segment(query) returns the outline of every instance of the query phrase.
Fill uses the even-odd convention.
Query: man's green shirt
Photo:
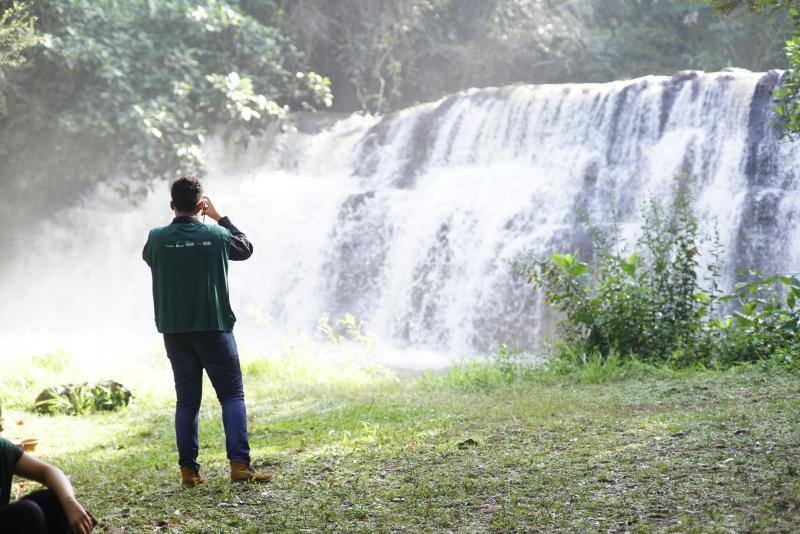
[[[155,321],[159,332],[169,334],[208,331],[231,331],[236,320],[229,301],[228,272],[228,259],[246,259],[253,251],[245,236],[234,227],[227,218],[220,219],[219,225],[207,225],[192,217],[178,217],[169,225],[151,230],[142,255],[151,268],[155,316]],[[247,245],[246,257],[230,258],[232,240],[236,240],[237,252],[241,257],[242,240]]]

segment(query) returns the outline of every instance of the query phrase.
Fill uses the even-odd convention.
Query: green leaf
[[[710,319],[709,324],[721,330],[726,330],[731,326],[732,322],[732,317],[726,317],[724,322],[716,319]]]
[[[639,256],[634,252],[629,257],[628,261],[620,260],[621,267],[623,271],[629,276],[634,277],[636,272],[637,268],[641,262]]]
[[[774,275],[762,280],[759,284],[763,286],[768,286],[773,284],[778,278],[778,275]]]
[[[708,305],[712,302],[711,298],[705,293],[701,292],[694,294],[695,299],[702,304]]]
[[[588,265],[584,263],[575,263],[572,268],[571,274],[575,277],[577,277],[587,273],[589,270]]]
[[[568,254],[563,255],[555,253],[551,253],[551,259],[553,263],[567,273],[571,273],[571,267],[574,262],[574,258],[572,255]]]

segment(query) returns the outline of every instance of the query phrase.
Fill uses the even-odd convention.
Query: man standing
[[[183,486],[193,486],[204,481],[199,475],[198,452],[198,417],[202,394],[202,372],[206,370],[221,405],[227,453],[231,468],[231,480],[265,482],[273,478],[273,473],[261,473],[251,468],[242,377],[235,340],[232,331],[236,319],[229,302],[228,279],[228,261],[246,260],[252,255],[253,247],[245,235],[234,226],[228,218],[220,215],[208,197],[204,197],[201,182],[193,176],[183,176],[172,182],[170,207],[176,215],[171,224],[151,230],[142,257],[151,268],[156,327],[163,334],[167,355],[172,365],[177,398],[175,416],[176,438]],[[216,221],[217,225],[205,225],[197,216],[201,212]]]

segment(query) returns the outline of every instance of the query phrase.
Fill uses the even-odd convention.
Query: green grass
[[[155,362],[147,373],[168,378],[127,410],[112,414],[40,417],[25,411],[24,395],[17,391],[5,420],[8,438],[39,437],[41,457],[62,467],[70,475],[81,500],[101,522],[104,532],[688,532],[792,532],[800,529],[800,376],[781,366],[751,366],[722,371],[673,372],[612,364],[612,368],[594,365],[584,375],[535,372],[512,363],[463,365],[449,373],[397,380],[383,373],[284,361],[276,363],[253,359],[244,361],[252,449],[256,467],[277,471],[278,477],[268,485],[230,486],[218,405],[209,386],[201,417],[201,460],[207,484],[183,490],[178,483],[168,365]],[[14,418],[26,419],[23,426],[14,426]],[[32,489],[27,483],[17,493]]]

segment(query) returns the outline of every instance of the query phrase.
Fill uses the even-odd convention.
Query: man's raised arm
[[[249,241],[243,232],[236,228],[227,216],[225,217],[221,216],[207,196],[203,196],[204,208],[203,212],[218,223],[221,226],[227,229],[231,232],[229,259],[233,261],[242,261],[247,259],[253,254],[253,245]]]
[[[231,236],[229,258],[233,261],[242,261],[247,259],[253,254],[253,246],[244,233],[235,226],[227,216],[221,218],[217,221],[219,225],[227,229],[231,232]]]

